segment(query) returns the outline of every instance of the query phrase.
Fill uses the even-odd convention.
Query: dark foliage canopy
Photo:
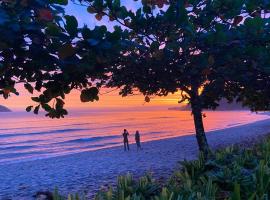
[[[7,99],[12,93],[18,94],[15,85],[21,83],[32,95],[35,90],[41,92],[40,96],[31,98],[37,103],[33,111],[37,114],[40,107],[46,110],[49,117],[60,117],[68,113],[63,107],[65,95],[73,89],[82,90],[81,97],[82,102],[98,100],[98,90],[102,85],[121,88],[121,95],[127,95],[139,91],[146,95],[146,102],[151,99],[147,96],[154,95],[166,96],[171,92],[182,91],[180,101],[190,100],[192,93],[198,93],[203,107],[215,108],[219,99],[225,96],[229,101],[236,97],[254,110],[265,109],[269,107],[268,96],[269,37],[268,11],[270,6],[268,1],[239,0],[233,1],[209,0],[169,1],[165,0],[147,1],[141,1],[141,6],[134,10],[129,10],[118,0],[91,0],[74,2],[88,6],[87,11],[95,16],[98,21],[105,17],[119,24],[115,27],[113,32],[108,32],[104,25],[91,30],[87,26],[79,28],[76,18],[65,14],[64,6],[68,4],[67,0],[34,1],[22,0],[5,0],[0,2],[0,40],[1,67],[0,94]],[[27,111],[31,110],[33,106],[28,106]]]
[[[165,96],[171,92],[182,91],[181,101],[190,100],[193,93],[199,93],[203,108],[215,108],[222,97],[226,97],[231,102],[235,97],[255,110],[262,109],[254,105],[258,102],[270,104],[261,98],[262,93],[267,96],[269,75],[269,15],[270,1],[238,0],[189,0],[169,1],[165,0],[147,1],[141,1],[142,5],[136,10],[129,10],[118,1],[106,0],[90,0],[81,2],[89,6],[87,11],[96,15],[97,21],[107,16],[111,20],[119,23],[122,29],[129,31],[129,37],[130,45],[122,47],[122,51],[117,62],[113,64],[109,70],[113,73],[107,86],[114,87],[122,87],[121,94],[125,96],[138,90],[145,95],[156,95]]]
[[[115,87],[119,89],[121,95],[125,96],[139,92],[145,95],[145,101],[149,102],[152,95],[165,96],[171,93],[180,92],[180,102],[188,101],[191,105],[199,148],[207,155],[208,147],[203,125],[202,112],[204,108],[216,108],[220,99],[225,98],[229,101],[236,99],[254,110],[268,110],[270,106],[270,73],[269,46],[270,36],[269,31],[270,1],[266,0],[142,0],[137,8],[130,10],[118,0],[74,0],[70,2],[86,6],[89,13],[95,16],[96,20],[109,19],[113,25],[117,24],[110,33],[105,26],[100,26],[90,29],[86,26],[79,27],[76,17],[64,14],[64,6],[70,3],[66,0],[1,0],[0,7],[0,93],[6,99],[12,94],[19,95],[15,87],[19,84],[24,84],[25,89],[30,93],[39,92],[39,96],[31,98],[37,105],[25,108],[37,114],[40,108],[44,109],[49,117],[54,118],[64,117],[67,113],[64,107],[65,96],[72,90],[81,90],[80,100],[86,102],[98,100],[99,91],[101,87]]]
[[[0,63],[0,93],[4,98],[8,98],[12,94],[19,95],[15,87],[19,84],[23,84],[26,90],[32,94],[36,91],[41,95],[31,98],[37,105],[26,107],[27,112],[33,110],[36,115],[41,107],[47,112],[47,116],[54,118],[64,117],[68,112],[63,108],[65,95],[74,89],[81,90],[81,101],[85,102],[98,100],[98,89],[107,76],[104,72],[104,68],[110,61],[118,47],[119,34],[108,32],[105,26],[96,27],[91,30],[86,26],[79,28],[76,18],[65,14],[64,7],[68,2],[67,0],[4,0],[0,2]]]
[[[202,112],[204,108],[216,108],[220,99],[225,98],[230,102],[236,99],[254,110],[269,109],[269,11],[270,5],[269,1],[240,0],[171,0],[141,1],[141,7],[136,10],[129,10],[118,1],[106,0],[87,0],[88,12],[95,14],[97,20],[101,20],[103,16],[119,23],[122,30],[128,30],[128,37],[129,45],[123,46],[117,60],[109,65],[106,69],[111,75],[106,83],[106,87],[117,87],[121,89],[120,94],[125,96],[138,91],[146,96],[145,100],[150,101],[149,95],[165,96],[171,93],[181,91],[180,102],[188,101],[191,105],[199,148],[207,158],[209,149],[203,125]]]

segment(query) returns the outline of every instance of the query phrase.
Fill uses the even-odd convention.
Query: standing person
[[[127,149],[129,152],[129,145],[128,136],[129,134],[127,130],[125,128],[124,131],[122,135],[123,135],[124,142],[123,140],[124,144],[124,148],[125,152]]]
[[[140,138],[140,134],[138,130],[137,130],[135,134],[135,139],[137,146],[137,150],[142,149],[141,147]]]

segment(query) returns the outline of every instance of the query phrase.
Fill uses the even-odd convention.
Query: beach
[[[64,194],[77,192],[86,194],[90,199],[101,187],[107,187],[116,183],[117,176],[122,174],[131,173],[137,176],[143,175],[146,173],[151,172],[155,178],[164,179],[168,177],[179,165],[178,161],[195,159],[199,155],[195,135],[184,136],[159,140],[142,143],[143,151],[137,151],[135,146],[131,144],[131,151],[125,153],[122,146],[74,154],[51,158],[30,161],[17,163],[12,163],[0,165],[0,199],[19,199],[21,200],[32,199],[34,194],[38,191],[52,191],[56,186],[60,193]],[[266,136],[270,131],[270,119],[267,119],[249,124],[208,132],[207,137],[210,145],[213,149],[220,148],[234,144],[240,144],[249,145]]]

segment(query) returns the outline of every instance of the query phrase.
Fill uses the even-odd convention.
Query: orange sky
[[[138,107],[161,106],[165,106],[170,107],[179,105],[178,102],[179,98],[178,94],[170,95],[166,97],[152,97],[150,103],[144,102],[144,97],[141,95],[139,95],[124,97],[119,96],[117,90],[106,94],[101,95],[99,101],[95,102],[84,103],[80,102],[79,91],[74,91],[66,96],[66,100],[65,100],[67,108],[89,108],[98,107],[102,108],[113,107]],[[13,95],[7,100],[0,98],[0,104],[16,110],[21,110],[25,109],[29,105],[36,105],[31,100],[31,95],[24,90],[19,87],[18,91],[20,92],[20,96]],[[36,94],[32,96],[37,96]]]
[[[80,103],[79,92],[73,92],[66,97],[66,108],[86,108],[99,107],[103,108],[112,107],[139,107],[162,106],[171,107],[178,106],[179,94],[170,95],[166,97],[156,97],[152,98],[150,103],[144,103],[144,97],[141,95],[132,96],[123,98],[118,95],[117,91],[101,96],[98,102]],[[18,86],[20,94],[19,96],[13,95],[8,99],[6,100],[0,97],[0,104],[8,107],[14,110],[23,110],[29,105],[34,105],[34,102],[30,100],[31,95],[24,90],[22,86]],[[91,27],[93,27],[96,25],[106,24],[110,30],[112,28],[112,24],[105,22],[107,21],[98,22],[92,17],[89,14],[84,7],[73,5],[75,4],[70,4],[65,8],[66,12],[78,16],[80,26],[86,24]],[[125,2],[126,6],[131,9],[139,6],[135,3],[129,4],[129,1]],[[37,97],[37,94],[33,95]]]

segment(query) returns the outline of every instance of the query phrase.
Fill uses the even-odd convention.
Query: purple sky
[[[111,29],[112,31],[113,26],[118,24],[110,22],[108,18],[104,17],[101,21],[97,21],[93,15],[87,12],[87,7],[74,4],[70,0],[69,3],[66,7],[65,9],[67,14],[76,16],[77,19],[81,28],[85,23],[88,27],[93,28],[96,26],[102,25],[106,25],[110,31]],[[140,1],[126,0],[122,0],[121,3],[123,5],[127,7],[129,11],[130,10],[134,10],[139,7],[140,7],[141,4]]]

